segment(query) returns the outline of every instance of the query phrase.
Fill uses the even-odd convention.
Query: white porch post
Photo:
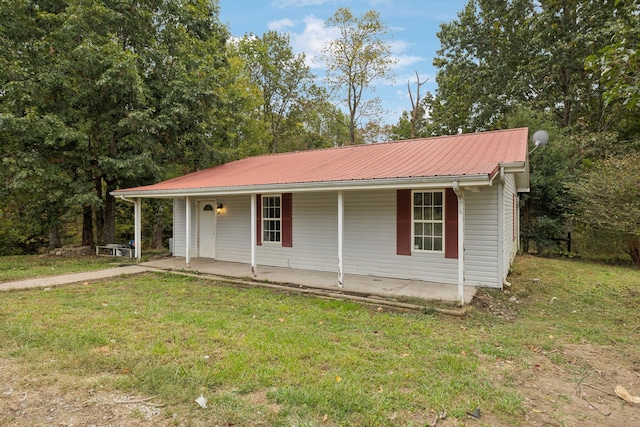
[[[464,246],[465,242],[464,233],[465,204],[463,191],[459,186],[457,181],[453,181],[453,187],[458,199],[458,300],[460,305],[464,305]]]
[[[142,213],[141,204],[141,198],[136,198],[134,202],[134,238],[135,252],[134,256],[139,263],[141,259],[141,248],[142,244],[141,235],[141,217]]]
[[[255,193],[251,193],[251,212],[250,216],[251,220],[250,230],[251,240],[250,244],[251,250],[251,277],[254,278],[256,274],[256,254],[257,232],[256,222],[257,220],[256,213],[257,197]]]
[[[343,241],[344,219],[344,196],[342,191],[339,191],[338,194],[338,275],[339,287],[342,288],[343,287],[344,277],[343,252]]]
[[[191,230],[191,200],[189,196],[185,196],[185,211],[186,215],[185,222],[186,233],[185,238],[185,244],[186,246],[185,251],[185,255],[187,268],[191,267],[190,266],[190,252]]]

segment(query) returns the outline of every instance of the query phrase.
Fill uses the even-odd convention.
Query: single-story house
[[[502,288],[518,248],[519,224],[519,193],[529,192],[528,128],[513,129],[250,157],[147,186],[117,190],[112,195],[135,202],[135,242],[141,242],[141,198],[173,198],[173,256],[184,257],[187,268],[194,257],[246,263],[252,275],[261,265],[268,266],[334,272],[339,286],[343,284],[345,273],[457,285],[461,302],[465,286]],[[141,244],[137,244],[135,250],[139,260]]]

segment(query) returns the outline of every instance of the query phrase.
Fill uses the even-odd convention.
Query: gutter
[[[131,203],[135,205],[136,202],[127,198],[125,195],[121,195],[113,194],[116,192],[112,192],[111,194],[112,196],[116,196],[120,198],[122,200]]]
[[[219,195],[247,195],[259,193],[263,194],[287,192],[309,192],[394,189],[410,188],[415,189],[437,189],[450,187],[451,180],[456,181],[460,187],[491,186],[495,175],[487,174],[479,174],[475,175],[441,176],[425,178],[395,178],[355,181],[317,182],[262,185],[249,185],[229,187],[216,187],[152,190],[116,190],[110,194],[116,197],[122,197],[173,198],[178,197],[208,195],[214,194]]]

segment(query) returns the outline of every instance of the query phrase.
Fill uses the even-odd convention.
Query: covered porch
[[[345,274],[342,288],[337,281],[335,272],[328,272],[289,268],[265,266],[260,266],[256,269],[253,281],[297,286],[306,288],[386,298],[416,298],[454,302],[459,301],[458,286],[454,284],[446,284],[415,280],[409,280],[352,274]],[[186,268],[186,261],[184,257],[174,257],[152,260],[140,264],[144,266],[170,271],[182,271],[196,273],[223,278],[251,280],[251,265],[247,263],[229,262],[203,258],[191,258],[190,263],[190,268]],[[469,304],[476,292],[477,288],[470,286],[465,286],[464,293],[464,303]]]

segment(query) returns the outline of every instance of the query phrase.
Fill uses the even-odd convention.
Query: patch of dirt
[[[629,426],[640,425],[640,404],[628,403],[614,394],[616,385],[622,385],[634,395],[640,395],[640,374],[638,366],[640,354],[630,355],[622,355],[611,346],[597,346],[590,344],[566,344],[561,351],[549,354],[534,348],[528,362],[530,368],[524,372],[514,372],[518,391],[525,399],[527,425],[536,426],[563,425],[598,426]],[[552,359],[563,361],[566,363],[554,363]]]
[[[491,294],[495,291],[482,288],[478,289],[471,302],[470,305],[476,308],[489,313],[495,316],[510,320],[514,320],[519,317],[517,304],[519,304],[517,297],[513,296],[507,301],[502,301],[496,298]],[[504,292],[507,293],[506,289]]]
[[[629,403],[618,397],[613,390],[619,385],[625,387],[633,396],[640,396],[640,346],[625,346],[627,354],[623,354],[614,347],[584,343],[560,345],[561,350],[547,352],[533,346],[529,348],[531,352],[524,360],[516,361],[499,360],[485,367],[491,374],[496,383],[511,383],[518,394],[524,398],[525,419],[524,426],[570,426],[579,425],[583,427],[620,426],[640,426],[640,404]],[[478,309],[509,320],[517,320],[519,316],[517,296],[513,295],[506,299],[494,297],[490,290],[479,289],[471,304]],[[492,426],[502,425],[498,420],[483,420]],[[529,367],[522,369],[523,364]]]
[[[0,359],[0,426],[14,427],[23,426],[156,426],[177,425],[163,413],[164,407],[153,399],[118,394],[100,387],[100,378],[86,379],[56,374],[44,377],[36,377],[24,372],[17,360]]]

